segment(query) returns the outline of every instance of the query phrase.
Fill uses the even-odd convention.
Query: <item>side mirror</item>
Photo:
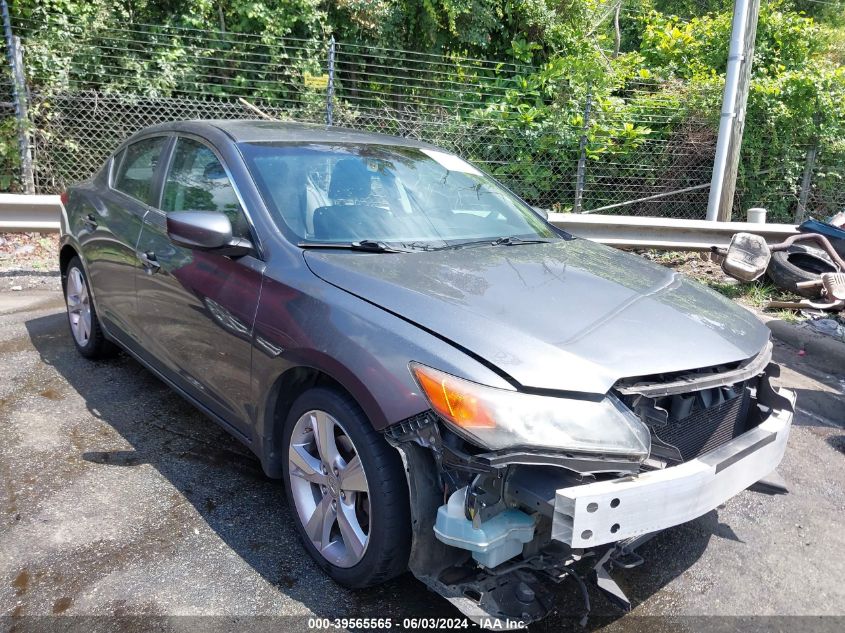
[[[768,267],[771,256],[771,252],[765,239],[761,236],[749,233],[738,233],[733,235],[721,266],[724,272],[734,278],[744,282],[749,282],[761,277]]]
[[[252,251],[253,247],[249,240],[233,237],[231,222],[225,214],[216,212],[196,211],[169,212],[166,217],[167,233],[169,238],[174,244],[195,250],[214,251],[224,255],[233,256],[243,256]]]
[[[549,213],[550,212],[546,209],[534,206],[532,209],[541,216],[544,220],[548,221]]]

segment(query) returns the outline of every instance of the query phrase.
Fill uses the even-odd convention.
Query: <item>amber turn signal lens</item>
[[[456,379],[445,373],[420,365],[414,365],[412,369],[420,385],[436,412],[458,426],[466,428],[495,428],[496,424],[490,413],[479,398],[473,392],[472,383]]]

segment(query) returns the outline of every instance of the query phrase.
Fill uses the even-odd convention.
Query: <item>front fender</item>
[[[474,381],[502,388],[512,388],[502,377],[449,343],[401,318],[316,278],[312,278],[311,287],[301,291],[266,277],[254,330],[253,375],[258,402],[265,403],[256,413],[255,439],[268,446],[273,445],[276,405],[281,394],[275,393],[285,373],[298,368],[315,370],[335,381],[357,401],[377,431],[430,408],[409,370],[409,362],[417,361]]]

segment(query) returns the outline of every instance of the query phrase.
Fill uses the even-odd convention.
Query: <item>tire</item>
[[[352,589],[380,584],[406,571],[411,545],[411,524],[407,483],[400,456],[373,427],[357,403],[350,396],[330,388],[316,387],[302,394],[294,403],[286,419],[283,434],[283,479],[290,508],[304,546],[313,559],[337,582]],[[320,449],[317,441],[320,436],[331,437],[337,450],[333,458],[331,447]],[[341,468],[321,469],[327,461]],[[363,469],[363,480],[355,462],[356,455]],[[365,536],[363,551],[360,547]]]
[[[89,283],[83,267],[79,258],[75,256],[69,263],[62,281],[71,337],[78,352],[83,356],[90,359],[97,359],[112,356],[116,351],[115,345],[106,339],[99,322],[91,296]]]
[[[835,272],[839,270],[826,253],[818,249],[802,245],[792,245],[788,250],[773,252],[767,271],[767,275],[776,286],[784,290],[809,298],[817,297],[820,293],[820,287],[799,288],[796,283],[817,280],[820,274],[826,272]]]

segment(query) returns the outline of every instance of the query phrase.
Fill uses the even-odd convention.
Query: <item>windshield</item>
[[[248,143],[240,145],[248,167],[276,221],[289,229],[299,242],[350,243],[366,240],[419,248],[453,246],[463,243],[506,237],[526,239],[553,239],[559,235],[524,203],[463,159],[437,150],[381,145]]]

